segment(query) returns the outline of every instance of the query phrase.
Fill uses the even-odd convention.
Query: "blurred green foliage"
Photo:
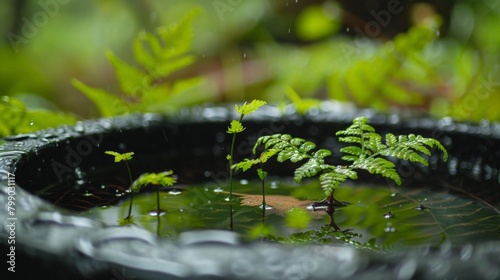
[[[191,24],[194,17],[200,12],[196,9],[187,14],[179,23],[172,24],[168,27],[159,27],[156,34],[143,31],[135,39],[133,45],[133,52],[136,60],[140,67],[135,67],[118,58],[112,51],[107,51],[106,55],[113,68],[121,90],[124,96],[117,96],[103,89],[89,87],[77,79],[73,79],[73,85],[88,97],[97,107],[101,115],[106,117],[135,112],[148,112],[167,113],[188,105],[201,103],[211,100],[210,95],[214,95],[200,76],[172,81],[167,80],[171,74],[194,63],[195,57],[190,53],[192,37]],[[201,85],[205,86],[201,91]]]
[[[387,16],[387,1],[377,1],[378,5],[353,5],[343,0],[286,1],[169,0],[161,1],[78,1],[44,0],[39,1],[11,0],[0,3],[1,31],[5,38],[0,44],[0,84],[1,94],[24,102],[27,110],[55,111],[81,119],[125,113],[133,110],[171,113],[172,108],[204,103],[242,102],[253,99],[261,99],[275,104],[293,103],[295,109],[304,112],[304,107],[296,106],[303,101],[330,100],[349,106],[365,107],[387,112],[394,110],[415,110],[438,117],[449,116],[465,121],[500,120],[500,115],[494,106],[499,100],[500,36],[496,31],[500,26],[500,4],[496,1],[481,0],[433,1],[399,1],[403,12]],[[178,37],[175,53],[163,46],[164,30]],[[204,12],[192,19],[190,32],[185,32],[183,16],[198,8]],[[440,19],[440,24],[429,25],[429,18]],[[158,65],[151,64],[151,59],[157,60]],[[171,57],[159,58],[168,53]]]

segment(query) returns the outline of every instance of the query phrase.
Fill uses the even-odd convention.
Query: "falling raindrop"
[[[288,32],[289,33],[291,33],[291,29],[289,27]]]
[[[349,26],[348,28],[347,26],[346,31],[349,32],[350,30]]]
[[[246,57],[246,53],[245,52],[243,56],[244,56],[245,59]]]

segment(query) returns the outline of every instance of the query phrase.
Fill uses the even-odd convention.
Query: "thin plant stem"
[[[126,219],[129,219],[131,216],[132,206],[133,204],[134,192],[135,191],[131,190],[131,197],[129,206],[129,210],[128,215]],[[133,183],[133,182],[130,168],[126,160],[124,161],[128,172],[130,184],[131,186]]]
[[[157,214],[159,217],[160,213],[160,202],[159,187],[160,186],[156,185],[157,201]]]
[[[233,214],[232,201],[233,181],[233,169],[231,168],[233,164],[234,149],[236,138],[236,133],[233,133],[233,135],[230,149],[229,168],[229,193],[230,213],[230,223],[229,228],[232,232],[233,228]],[[242,120],[244,115],[242,113],[239,118],[240,123],[241,121]]]

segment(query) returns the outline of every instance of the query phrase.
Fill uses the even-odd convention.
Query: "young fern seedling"
[[[171,186],[177,182],[176,178],[172,177],[173,171],[171,170],[158,173],[144,173],[131,184],[131,188],[132,192],[139,192],[141,188],[148,185],[152,185],[156,186],[157,200],[157,215],[159,216],[162,211],[160,205],[159,186]]]
[[[303,178],[319,175],[320,184],[328,198],[316,204],[326,203],[332,209],[343,204],[334,198],[334,192],[337,187],[348,179],[357,179],[357,169],[365,170],[372,174],[377,174],[394,181],[397,185],[401,185],[401,178],[397,172],[394,163],[385,157],[391,157],[420,163],[427,166],[429,161],[421,155],[431,156],[430,148],[438,148],[443,154],[443,160],[446,161],[448,156],[447,151],[439,141],[432,138],[427,138],[413,134],[396,136],[389,133],[385,136],[385,145],[382,141],[382,137],[368,122],[367,117],[359,117],[354,119],[351,126],[336,133],[340,142],[352,144],[339,150],[345,154],[341,159],[352,163],[350,165],[340,166],[335,166],[325,163],[325,158],[331,155],[331,151],[324,149],[313,151],[316,145],[301,138],[294,138],[287,134],[278,134],[259,137],[255,144],[254,151],[259,145],[264,145],[264,150],[276,150],[277,162],[283,162],[287,160],[294,162],[308,160],[294,171],[294,178],[295,182],[301,182]],[[332,225],[338,230],[339,229],[332,221]]]
[[[231,168],[237,171],[240,169],[245,172],[255,165],[260,165],[260,168],[257,169],[257,173],[261,181],[262,193],[262,208],[265,212],[267,206],[265,198],[265,181],[268,173],[264,169],[264,163],[275,154],[278,150],[274,149],[270,149],[261,153],[259,157],[255,159],[250,159],[246,158],[242,161],[238,163],[231,166]],[[255,149],[253,152],[255,153]]]
[[[133,183],[132,176],[130,168],[128,164],[128,160],[131,160],[133,155],[134,155],[134,152],[120,153],[112,151],[105,151],[105,153],[114,157],[114,161],[117,162],[123,161],[125,163],[129,177],[130,185]],[[134,195],[132,190],[132,194],[129,207],[128,216],[124,219],[131,222],[133,218],[131,214],[132,209],[133,197]]]
[[[229,201],[232,202],[232,189],[233,169],[230,167],[233,165],[234,155],[234,149],[236,138],[236,134],[243,132],[245,128],[241,123],[244,116],[252,114],[254,112],[267,103],[264,101],[258,100],[254,100],[249,103],[245,102],[242,106],[235,105],[235,109],[239,116],[238,120],[232,120],[226,132],[233,135],[231,144],[230,149],[230,153],[227,157],[229,164],[229,189],[230,187],[229,194]]]

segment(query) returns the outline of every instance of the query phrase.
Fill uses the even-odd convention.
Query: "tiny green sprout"
[[[354,180],[358,178],[356,170],[365,170],[372,174],[377,174],[394,181],[397,185],[401,185],[401,178],[397,171],[395,164],[387,158],[396,158],[420,163],[427,166],[429,161],[423,156],[431,156],[431,148],[435,148],[443,152],[443,161],[447,161],[448,155],[447,150],[438,140],[413,134],[396,136],[390,133],[386,134],[384,144],[382,135],[376,133],[375,128],[368,123],[368,119],[362,116],[354,119],[351,125],[347,129],[339,131],[335,134],[339,137],[339,142],[350,144],[341,148],[340,152],[346,154],[340,158],[351,164],[334,166],[325,162],[326,157],[331,156],[332,152],[325,149],[314,150],[316,146],[313,142],[307,141],[301,138],[295,138],[287,134],[277,134],[259,137],[256,142],[253,151],[259,146],[264,146],[264,151],[272,151],[271,156],[276,155],[278,162],[290,161],[295,163],[306,159],[306,162],[294,170],[294,178],[295,182],[301,182],[303,178],[319,176],[319,180],[327,198],[315,205],[327,203],[331,207],[344,204],[333,197],[336,188],[348,179]],[[248,168],[247,165],[254,161],[247,160],[242,162],[241,168]],[[332,220],[331,224],[336,230],[340,230]]]
[[[115,163],[116,162],[131,160],[133,155],[134,155],[134,152],[120,153],[119,153],[112,151],[105,151],[106,154],[114,156]]]
[[[114,161],[117,162],[123,161],[125,163],[129,177],[130,185],[133,183],[131,171],[129,165],[128,166],[128,161],[132,159],[132,157],[134,154],[134,152],[120,153],[112,151],[105,151],[105,155],[106,154],[113,156],[114,156]],[[127,217],[124,218],[124,221],[132,222],[133,218],[131,214],[132,210],[133,199],[134,195],[132,191],[131,201],[130,199],[129,209]]]
[[[132,183],[130,189],[134,192],[139,192],[141,188],[148,185],[152,185],[156,186],[157,200],[157,213],[159,216],[161,212],[160,203],[159,186],[171,186],[177,182],[176,178],[172,176],[173,174],[173,170],[166,171],[157,173],[145,173],[140,176]]]
[[[226,157],[229,162],[229,202],[232,203],[233,174],[233,170],[234,150],[236,138],[236,134],[241,133],[245,128],[241,123],[244,116],[249,115],[253,113],[261,107],[267,103],[261,100],[254,99],[249,103],[245,102],[242,106],[235,105],[235,109],[239,116],[238,120],[232,120],[226,132],[233,135],[230,148],[230,154]],[[230,211],[231,212],[230,219],[231,219],[229,227],[232,231],[233,227],[232,214],[232,207],[230,203],[231,208]]]

